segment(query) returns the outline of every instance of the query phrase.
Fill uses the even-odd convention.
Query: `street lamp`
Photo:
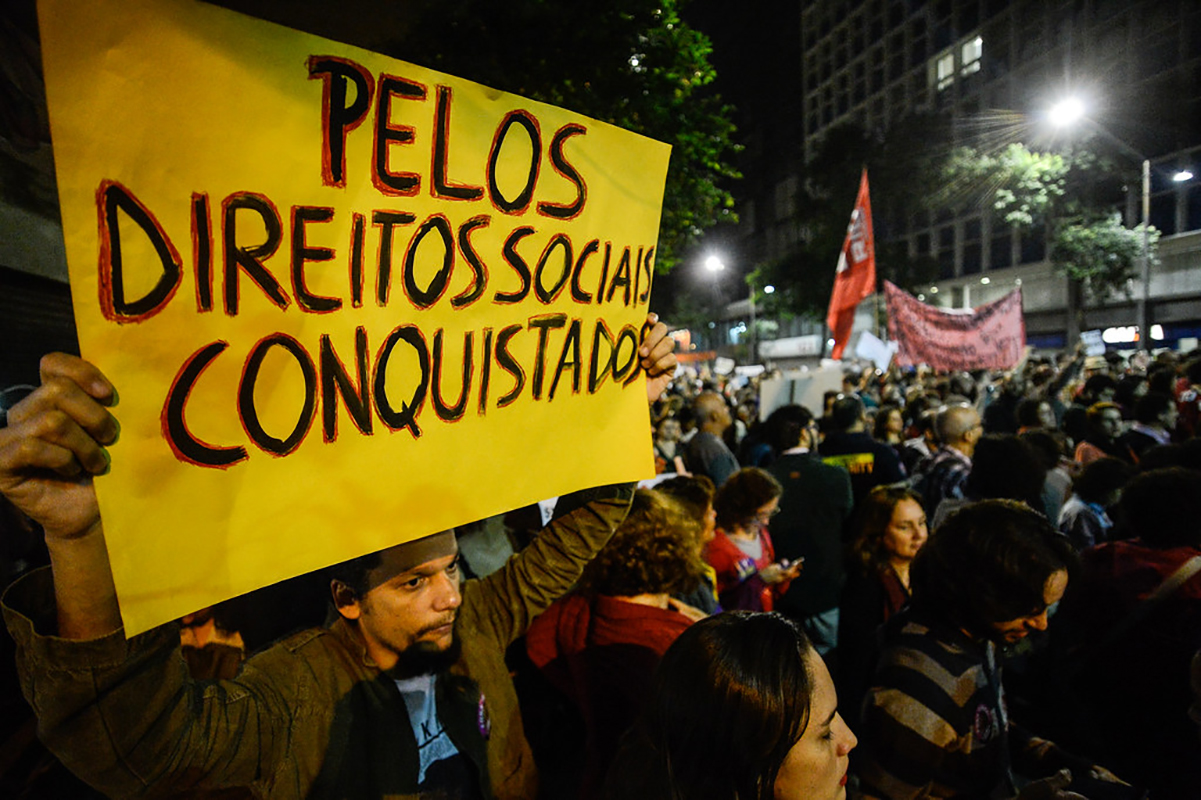
[[[1150,211],[1150,160],[1123,140],[1114,135],[1096,121],[1087,118],[1084,103],[1077,98],[1069,97],[1054,104],[1048,111],[1048,119],[1055,127],[1069,127],[1081,119],[1086,119],[1100,133],[1141,162],[1141,210],[1142,244],[1140,258],[1140,277],[1142,284],[1142,292],[1138,301],[1139,348],[1148,351],[1151,343],[1149,311],[1150,301],[1149,215]],[[1193,178],[1192,174],[1182,170],[1172,176],[1174,181],[1181,182]]]
[[[725,269],[725,263],[719,255],[712,253],[703,259],[702,266],[709,273],[711,280],[711,289],[713,297],[714,309],[713,313],[714,321],[710,322],[709,326],[711,330],[716,329],[716,322],[719,321],[722,299],[719,287],[719,276]],[[709,345],[714,346],[712,338]]]

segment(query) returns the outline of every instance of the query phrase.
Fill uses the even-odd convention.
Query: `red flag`
[[[858,194],[839,259],[827,317],[827,323],[835,343],[831,358],[840,359],[849,340],[856,308],[860,301],[874,293],[876,280],[874,247],[867,170],[864,168]]]

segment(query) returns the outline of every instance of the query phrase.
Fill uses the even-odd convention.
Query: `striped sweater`
[[[885,645],[871,689],[864,702],[860,752],[853,759],[865,798],[1007,798],[1015,796],[1012,758],[1019,770],[1031,777],[1045,775],[1062,765],[1062,752],[1051,743],[1031,736],[1008,721],[996,646],[992,642],[975,640],[960,631],[942,629],[913,611],[898,614],[885,628]]]

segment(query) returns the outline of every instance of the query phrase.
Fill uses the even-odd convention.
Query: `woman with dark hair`
[[[901,486],[880,486],[871,491],[859,513],[857,533],[850,547],[847,581],[843,589],[839,615],[838,652],[839,685],[853,720],[857,718],[858,703],[866,691],[876,656],[876,630],[909,602],[910,595],[909,566],[928,538],[927,523],[920,496],[911,489]]]
[[[727,610],[740,609],[755,611],[772,611],[775,598],[785,593],[791,580],[799,574],[802,565],[775,561],[775,552],[767,527],[769,520],[779,512],[779,498],[783,491],[776,479],[763,469],[748,466],[733,474],[718,488],[715,500],[717,535],[706,547],[705,558],[716,571],[720,606]]]
[[[1015,418],[1018,434],[1037,429],[1054,430],[1058,428],[1056,417],[1050,402],[1044,398],[1024,398],[1018,402],[1015,411]]]
[[[880,442],[897,447],[904,442],[905,424],[903,414],[900,408],[894,405],[884,405],[877,411],[873,425],[873,438]]]
[[[699,543],[700,528],[676,502],[654,491],[637,490],[629,514],[608,542],[584,570],[580,590],[557,601],[533,621],[526,635],[526,649],[530,659],[559,691],[569,697],[583,717],[586,735],[584,769],[579,797],[593,797],[615,752],[619,738],[633,722],[648,697],[652,674],[663,652],[700,614],[672,599],[671,595],[693,591],[699,583],[702,570]]]
[[[837,712],[837,696],[826,667],[796,623],[780,615],[733,612],[703,620],[684,632],[662,658],[648,709],[626,737],[607,779],[605,796],[617,800],[836,800],[844,797],[849,754],[858,742]]]

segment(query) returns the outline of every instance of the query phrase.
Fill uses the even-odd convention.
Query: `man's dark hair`
[[[1185,445],[1181,444],[1169,443],[1170,444],[1155,445],[1142,452],[1139,456],[1138,471],[1145,472],[1155,469],[1161,469],[1171,467],[1189,467],[1187,452]]]
[[[717,516],[717,525],[728,531],[739,525],[744,525],[752,520],[759,509],[782,494],[782,487],[772,475],[760,468],[750,467],[741,469],[730,476],[724,484],[718,488],[714,503]]]
[[[861,400],[855,396],[843,395],[836,400],[831,411],[832,424],[835,431],[846,431],[862,419],[864,415],[864,406]]]
[[[369,591],[368,578],[368,572],[380,566],[382,562],[381,551],[377,551],[328,567],[326,572],[329,579],[339,581],[348,587],[356,598],[360,599]]]
[[[1148,386],[1150,391],[1155,392],[1160,392],[1169,394],[1173,392],[1176,375],[1174,367],[1167,365],[1152,367],[1148,374]]]
[[[1136,395],[1140,387],[1146,383],[1147,379],[1145,375],[1136,374],[1124,375],[1119,381],[1113,400],[1128,409],[1132,409],[1137,401]]]
[[[813,414],[803,406],[792,404],[780,407],[773,411],[766,421],[765,426],[768,442],[778,454],[798,446],[800,441],[802,432],[811,424],[814,418]]]
[[[1117,382],[1107,374],[1099,373],[1091,376],[1085,381],[1081,393],[1081,398],[1087,402],[1091,402],[1103,391],[1112,389],[1116,392],[1117,386]]]
[[[1184,546],[1201,546],[1201,476],[1199,472],[1179,467],[1147,471],[1137,476],[1126,486],[1119,502],[1119,513],[1128,530],[1148,545],[1158,548],[1170,548]]]
[[[1044,466],[1048,471],[1055,468],[1066,454],[1065,449],[1065,437],[1061,432],[1042,429],[1033,429],[1019,434],[1019,438],[1030,446],[1036,452]]]
[[[910,571],[914,606],[957,629],[963,629],[979,639],[992,635],[992,624],[1039,613],[1045,608],[1045,586],[1051,575],[1061,570],[1075,571],[1077,560],[1070,540],[1058,533],[1044,516],[1014,500],[986,500],[968,505],[949,516],[916,557]]]
[[[1133,477],[1135,473],[1134,467],[1121,459],[1110,457],[1103,457],[1086,464],[1073,482],[1072,491],[1087,503],[1104,503],[1113,492],[1125,486]]]
[[[716,490],[714,483],[707,475],[680,475],[655,485],[655,490],[671,497],[684,507],[688,513],[701,521],[713,503]]]
[[[1041,496],[1047,469],[1033,448],[1015,434],[987,434],[977,442],[965,488],[969,497],[976,499],[997,499],[1001,498],[1022,501],[1034,508],[1042,508]]]
[[[1143,397],[1139,398],[1134,407],[1134,419],[1138,422],[1149,425],[1155,423],[1162,414],[1175,404],[1173,397],[1168,393],[1157,391],[1148,391]]]

